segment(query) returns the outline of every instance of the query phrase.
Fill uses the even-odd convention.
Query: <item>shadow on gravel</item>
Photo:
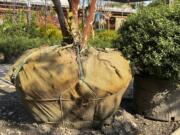
[[[125,109],[126,111],[132,114],[135,114],[134,103],[133,99],[122,99],[120,107],[121,108]]]
[[[4,90],[0,89],[0,120],[2,120],[14,123],[21,123],[26,124],[26,123],[30,124],[34,122],[34,121],[31,117],[31,116],[26,110],[22,103],[20,98],[17,92],[15,91],[11,92],[7,92]]]

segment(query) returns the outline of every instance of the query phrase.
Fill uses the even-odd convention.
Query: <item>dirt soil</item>
[[[34,121],[31,116],[26,110],[21,101],[19,94],[15,90],[14,86],[1,79],[5,74],[9,68],[9,65],[2,65],[1,63],[0,68],[0,135],[169,135],[173,132],[180,127],[180,122],[163,122],[151,120],[147,119],[140,115],[134,114],[132,110],[132,100],[123,100],[122,107],[117,112],[114,117],[114,121],[111,125],[105,126],[98,130],[90,129],[85,129],[81,130],[73,129],[61,126],[62,127],[52,125],[44,124],[39,124]]]

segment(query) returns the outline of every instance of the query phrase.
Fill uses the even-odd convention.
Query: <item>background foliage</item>
[[[4,54],[5,56],[5,60],[6,62],[11,61],[21,55],[25,50],[45,45],[49,45],[60,44],[62,40],[63,39],[62,34],[58,27],[53,24],[49,24],[48,22],[46,26],[42,23],[37,23],[36,17],[33,11],[31,16],[32,16],[30,24],[27,23],[27,14],[24,13],[26,12],[20,11],[16,14],[15,19],[16,21],[13,20],[14,17],[12,12],[7,13],[5,16],[4,21],[2,25],[0,25],[0,52]],[[95,36],[94,38],[90,37],[88,44],[89,46],[98,47],[102,48],[113,47],[113,42],[118,36],[116,31],[110,30],[98,30],[100,31],[95,31]]]
[[[137,13],[130,16],[124,23],[122,27],[119,31],[119,37],[117,41],[118,43],[114,46],[119,48],[126,57],[131,61],[135,68],[135,73],[143,75],[150,75],[155,76],[161,78],[165,78],[180,79],[180,21],[180,8],[177,6],[172,6],[172,7],[160,5],[161,6],[149,7],[140,9]]]
[[[113,46],[114,41],[118,36],[117,32],[113,30],[98,30],[100,31],[96,31],[95,34],[94,38],[92,37],[89,39],[88,44],[90,46],[96,47],[99,48],[112,48]]]
[[[17,57],[22,54],[25,50],[41,46],[42,45],[49,45],[60,44],[61,40],[62,40],[62,36],[61,32],[58,27],[54,26],[50,24],[47,24],[47,26],[43,25],[37,25],[35,15],[32,11],[30,24],[27,23],[27,17],[26,13],[22,11],[18,11],[16,15],[14,16],[12,12],[8,12],[5,16],[3,20],[3,24],[1,25],[0,26],[0,52],[4,54],[5,56],[5,61],[7,62],[12,60],[12,59]],[[14,20],[15,17],[15,22]]]

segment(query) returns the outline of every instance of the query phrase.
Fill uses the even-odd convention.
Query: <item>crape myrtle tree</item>
[[[70,44],[74,43],[78,43],[79,44],[81,48],[85,47],[89,36],[92,29],[93,22],[94,18],[94,14],[95,10],[96,0],[91,0],[89,1],[88,12],[86,17],[86,21],[83,27],[83,29],[81,32],[79,26],[78,14],[78,10],[80,2],[80,0],[68,0],[69,4],[69,6],[68,17],[66,18],[64,14],[62,6],[60,0],[52,0],[54,5],[55,10],[57,13],[61,29],[63,37],[63,43]]]

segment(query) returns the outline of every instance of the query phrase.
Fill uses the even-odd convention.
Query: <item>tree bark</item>
[[[82,44],[81,48],[85,47],[87,43],[88,38],[93,27],[94,15],[95,10],[96,0],[91,0],[91,1],[88,14],[89,14],[87,18],[86,23],[83,30]]]
[[[68,44],[74,43],[73,42],[73,38],[69,30],[68,29],[67,25],[65,21],[65,16],[64,15],[63,8],[62,8],[60,0],[52,0],[54,5],[55,10],[58,16],[58,18],[60,25],[63,37],[63,42],[67,43]]]
[[[80,42],[80,36],[79,27],[78,12],[79,0],[68,0],[70,9],[70,12],[72,12],[71,28],[71,34],[73,35],[74,41],[75,42]]]
[[[62,9],[60,0],[52,0],[54,4],[55,9],[58,15],[58,17],[62,32],[64,38],[64,42],[68,43],[79,42],[81,44],[81,48],[85,47],[86,44],[91,31],[93,28],[94,14],[95,10],[96,0],[91,0],[90,5],[88,11],[88,15],[83,29],[82,36],[80,35],[79,28],[78,8],[80,0],[68,0],[70,9],[70,12],[72,12],[71,22],[70,29],[68,29],[68,26],[65,20],[64,14]]]

